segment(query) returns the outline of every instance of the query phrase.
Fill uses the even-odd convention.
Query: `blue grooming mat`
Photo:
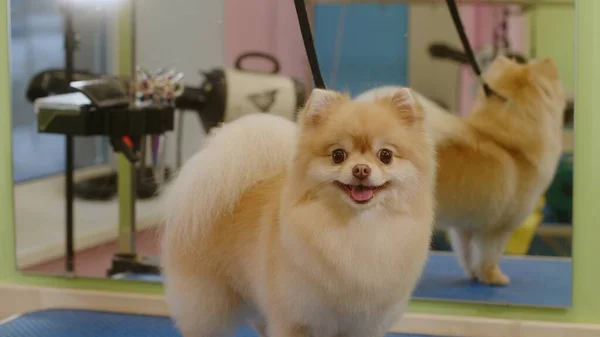
[[[445,253],[431,253],[420,282],[413,294],[413,298],[457,301],[477,302],[547,307],[570,307],[572,302],[572,263],[570,259],[562,258],[546,258],[522,256],[505,256],[501,262],[501,268],[511,279],[511,283],[505,287],[492,287],[468,280],[459,266],[457,260],[453,254]]]
[[[59,310],[55,309],[29,313],[6,321],[0,325],[0,337],[181,337],[168,317],[124,314],[76,310]],[[236,333],[235,337],[257,337],[256,333],[249,327],[245,326]],[[389,337],[435,337],[433,336],[395,334],[390,334]]]

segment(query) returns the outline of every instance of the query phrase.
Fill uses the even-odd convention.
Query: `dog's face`
[[[305,198],[319,198],[334,202],[340,200],[355,209],[366,209],[385,202],[393,203],[398,202],[417,187],[429,165],[430,144],[423,130],[423,111],[416,102],[408,89],[401,89],[392,96],[371,102],[357,102],[335,92],[316,89],[312,94],[299,121],[301,129],[298,151],[294,163],[302,188],[305,192]]]

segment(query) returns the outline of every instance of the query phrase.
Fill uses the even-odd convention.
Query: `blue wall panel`
[[[408,79],[408,9],[406,5],[400,4],[383,5],[377,4],[348,4],[344,5],[328,4],[316,5],[314,22],[315,42],[318,56],[325,83],[329,88],[343,91],[347,90],[354,95],[376,86],[388,84],[407,85]]]

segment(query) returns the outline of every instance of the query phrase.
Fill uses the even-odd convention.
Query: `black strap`
[[[447,0],[447,5],[451,15],[453,21],[460,38],[462,44],[465,51],[466,56],[473,70],[479,79],[483,87],[484,92],[487,97],[494,95],[504,100],[506,99],[503,96],[499,94],[489,87],[489,86],[483,79],[481,75],[481,71],[477,62],[470,44],[465,32],[459,13],[455,0]]]
[[[313,38],[306,8],[304,0],[294,0],[297,15],[305,49],[311,70],[314,83],[317,88],[324,89],[326,88],[319,66]]]
[[[302,36],[305,49],[311,70],[314,83],[317,88],[325,89],[326,88],[319,66],[313,38],[306,8],[304,0],[294,0],[298,20]],[[489,86],[483,79],[481,75],[481,71],[476,61],[474,54],[467,37],[461,20],[455,0],[447,0],[447,5],[464,49],[468,60],[473,70],[481,82],[485,93],[487,97],[494,95],[501,99],[506,100],[503,96],[492,90]]]

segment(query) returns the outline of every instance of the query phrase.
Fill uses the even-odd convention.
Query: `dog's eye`
[[[340,149],[335,149],[337,150],[332,151],[331,157],[334,164],[339,164],[343,162],[346,158],[346,153],[345,151]]]
[[[377,156],[381,162],[385,164],[389,164],[392,162],[393,158],[393,154],[390,150],[386,149],[383,149],[379,151]]]

